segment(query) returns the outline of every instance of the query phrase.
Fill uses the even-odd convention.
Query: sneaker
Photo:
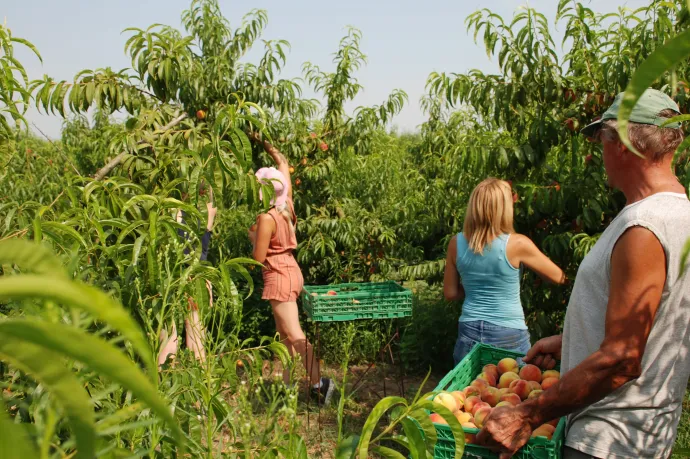
[[[312,395],[318,402],[324,406],[326,406],[330,403],[333,393],[336,388],[335,382],[329,378],[321,378],[321,386],[317,389],[312,386],[311,390]]]

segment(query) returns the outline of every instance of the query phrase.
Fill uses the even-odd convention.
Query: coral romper
[[[295,302],[301,293],[304,282],[302,274],[293,253],[297,246],[296,237],[283,215],[274,208],[267,213],[275,220],[276,230],[272,236],[269,245],[263,271],[264,286],[262,299],[284,302]],[[293,216],[295,215],[292,200],[288,199],[287,203]]]

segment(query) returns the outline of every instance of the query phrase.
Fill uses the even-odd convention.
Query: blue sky
[[[430,72],[464,72],[475,67],[484,71],[496,71],[496,64],[489,60],[482,46],[475,45],[471,36],[466,33],[464,19],[477,9],[487,7],[507,20],[526,1],[522,0],[357,0],[339,1],[295,0],[219,0],[223,12],[234,27],[239,26],[243,15],[253,8],[267,9],[269,21],[262,38],[288,40],[292,47],[281,77],[299,77],[303,62],[310,61],[325,70],[332,69],[332,57],[348,25],[358,27],[363,33],[362,49],[369,62],[356,76],[365,89],[350,106],[380,104],[394,88],[406,91],[410,102],[392,124],[404,131],[415,130],[425,119],[418,103],[424,92],[425,81]],[[43,64],[22,49],[16,55],[26,67],[31,78],[38,78],[45,74],[70,81],[79,70],[106,67],[121,69],[131,65],[123,49],[128,35],[121,32],[128,27],[147,27],[156,22],[181,28],[180,13],[189,6],[190,0],[60,0],[7,1],[2,13],[14,36],[25,38],[37,46],[43,58]],[[42,115],[32,109],[27,118],[51,137],[59,137],[62,118]],[[613,11],[623,5],[633,8],[645,4],[645,0],[584,0],[589,7],[598,12]],[[557,0],[531,0],[529,5],[544,13],[553,24]],[[262,51],[260,42],[246,58],[256,63]],[[554,31],[559,48],[563,30]]]

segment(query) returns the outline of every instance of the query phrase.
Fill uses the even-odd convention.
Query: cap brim
[[[600,119],[589,124],[582,129],[581,129],[580,133],[585,136],[589,138],[594,138],[597,132],[601,129],[602,125],[602,120]]]

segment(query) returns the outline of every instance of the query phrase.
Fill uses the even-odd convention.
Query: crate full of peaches
[[[515,406],[526,400],[538,397],[542,392],[556,383],[559,379],[560,373],[555,370],[549,370],[542,372],[539,367],[530,364],[519,367],[515,359],[507,357],[502,359],[496,364],[488,364],[483,367],[481,372],[468,386],[461,390],[439,392],[432,400],[446,407],[453,413],[464,429],[481,429],[493,409],[502,406]],[[551,441],[559,421],[556,419],[537,428],[532,432],[532,437],[544,437]],[[430,413],[431,421],[437,424],[448,424],[438,413]],[[466,443],[474,443],[475,435],[467,432],[465,436]]]

